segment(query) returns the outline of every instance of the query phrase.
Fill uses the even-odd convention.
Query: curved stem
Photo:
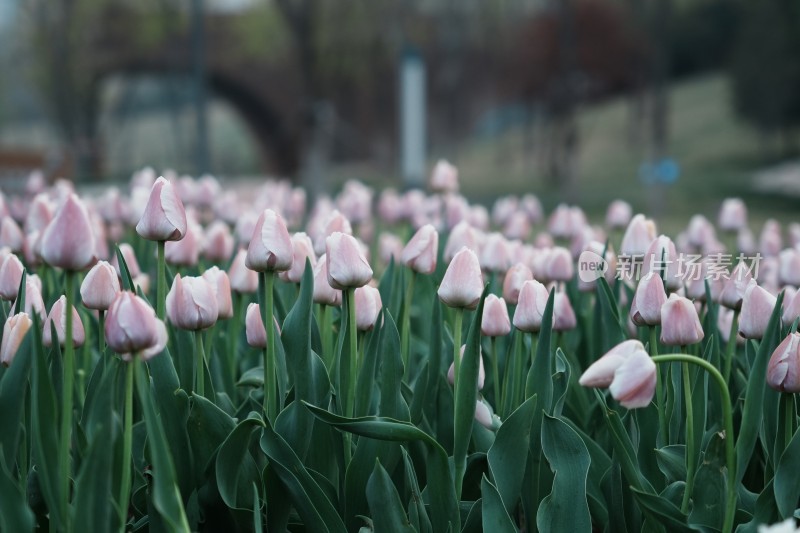
[[[119,500],[120,521],[124,528],[127,521],[131,484],[131,480],[132,432],[133,404],[133,393],[134,363],[131,361],[126,363],[126,369],[124,415],[123,446],[122,464],[123,466]]]
[[[409,357],[410,323],[410,312],[412,304],[416,274],[415,270],[409,269],[410,273],[410,277],[406,289],[405,298],[403,304],[403,309],[401,339],[401,356],[405,370],[408,372]]]
[[[664,397],[663,384],[663,379],[660,370],[656,370],[656,393],[658,404],[659,429],[662,436],[662,442],[669,443],[669,436],[665,410],[665,406],[666,402]],[[650,355],[654,357],[658,355],[656,328],[655,326],[649,326],[650,340],[649,345],[650,351]]]
[[[165,241],[157,241],[157,315],[159,319],[163,320],[165,319],[166,309],[165,305],[167,288],[166,287],[165,245]]]
[[[736,337],[738,330],[738,320],[740,312],[740,309],[735,309],[729,333],[729,338],[726,346],[724,366],[724,375],[726,382],[729,382],[735,350],[736,342]]]
[[[195,393],[200,396],[204,396],[205,374],[205,360],[202,334],[199,330],[194,332],[195,338]]]
[[[717,381],[720,391],[725,437],[727,473],[726,483],[727,487],[727,498],[724,521],[722,531],[728,533],[732,532],[737,499],[736,488],[736,471],[737,467],[733,444],[734,433],[730,395],[726,381],[722,375],[715,367],[705,360],[695,356],[680,354],[656,355],[651,359],[656,363],[678,362],[695,364],[701,367],[711,375],[713,379]]]
[[[66,324],[63,371],[62,410],[59,457],[62,521],[63,519],[66,532],[72,531],[69,516],[69,501],[70,485],[69,481],[70,467],[70,458],[74,387],[74,366],[73,325],[73,298],[75,274],[73,271],[66,271]]]

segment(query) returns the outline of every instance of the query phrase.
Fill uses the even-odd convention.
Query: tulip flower
[[[566,282],[572,279],[574,272],[574,265],[572,257],[570,253],[566,248],[560,247],[554,247],[548,251],[543,265],[544,267],[541,272],[541,278],[548,281],[562,282]]]
[[[741,309],[744,294],[752,278],[752,274],[743,262],[740,262],[733,271],[725,282],[719,295],[720,304],[731,309],[737,310]]]
[[[224,262],[229,260],[233,252],[235,241],[228,224],[221,220],[217,220],[207,227],[205,234],[205,245],[203,248],[203,256],[208,260],[214,262]]]
[[[484,336],[491,337],[497,337],[507,335],[511,329],[511,325],[506,304],[503,298],[499,298],[493,294],[489,294],[485,300],[481,325],[481,331]]]
[[[66,331],[67,327],[66,312],[66,296],[62,295],[53,305],[44,323],[42,341],[45,346],[52,346],[53,340],[51,334],[51,324],[55,326],[56,333],[59,344],[63,347],[66,342]],[[79,347],[83,345],[85,340],[85,332],[78,311],[73,306],[72,311],[72,342],[75,347]]]
[[[620,253],[624,255],[633,257],[645,254],[650,244],[656,237],[656,228],[654,222],[646,218],[641,214],[637,214],[631,220],[624,234],[620,248]]]
[[[14,220],[14,219],[9,216],[4,216],[0,221],[0,246],[7,247],[13,252],[17,253],[22,251],[24,240],[24,236],[21,229]]]
[[[791,291],[787,287],[783,303],[782,316],[782,320],[785,325],[789,325],[800,316],[800,291]]]
[[[43,260],[50,265],[70,271],[82,270],[89,266],[95,259],[95,241],[93,228],[86,208],[76,195],[70,194],[42,234],[40,245],[40,253]]]
[[[247,253],[245,249],[240,249],[235,256],[228,273],[232,290],[238,293],[245,294],[255,293],[258,289],[258,273],[246,267],[246,257]]]
[[[547,290],[544,285],[535,280],[529,280],[524,283],[520,292],[519,299],[513,318],[513,325],[518,329],[525,332],[534,333],[538,333],[542,324],[543,316],[549,295]]]
[[[353,236],[339,232],[335,232],[326,239],[327,275],[330,286],[336,289],[349,289],[363,286],[372,279],[373,272],[367,261],[359,244]]]
[[[477,385],[477,390],[482,390],[485,382],[485,373],[482,353],[479,353],[479,369]],[[450,366],[448,370],[447,377],[448,381],[451,385],[455,385],[455,360]],[[464,353],[467,345],[462,345],[459,352],[459,361],[463,360]]]
[[[25,286],[25,308],[22,310],[30,316],[34,313],[38,314],[43,322],[46,318],[46,312],[40,286],[41,282],[37,283],[35,278],[31,275],[26,277]],[[17,311],[17,301],[15,300],[11,307],[9,314],[15,314]]]
[[[788,393],[800,393],[800,333],[794,332],[788,335],[778,346],[774,351],[769,361],[767,371],[767,382],[769,386],[778,391]]]
[[[174,279],[172,287],[167,296],[167,315],[171,323],[181,329],[196,331],[208,328],[216,323],[219,312],[219,308],[215,294],[215,290],[207,280],[201,277],[182,277],[178,273]]]
[[[46,194],[39,194],[34,198],[29,207],[25,218],[24,229],[26,234],[34,232],[42,232],[53,218],[55,209],[49,198]]]
[[[337,232],[343,233],[349,235],[353,235],[352,227],[349,220],[341,213],[337,210],[333,210],[322,225],[322,229],[316,237],[314,241],[315,254],[320,255],[326,253],[326,241],[328,237]]]
[[[401,256],[401,262],[415,272],[423,274],[430,274],[434,272],[436,268],[438,251],[438,233],[432,225],[427,224],[417,231],[402,251]]]
[[[594,363],[584,372],[579,381],[582,386],[596,388],[609,388],[613,397],[625,407],[631,409],[645,407],[652,401],[655,392],[656,382],[656,367],[640,342],[635,340],[621,342]]]
[[[442,302],[450,307],[472,309],[476,309],[482,293],[484,285],[479,261],[475,253],[467,248],[462,248],[454,257],[448,266],[438,290],[438,295]]]
[[[186,232],[183,238],[178,241],[166,241],[165,246],[164,255],[166,263],[171,265],[178,266],[192,267],[198,264],[200,253],[202,234],[202,229],[197,223],[190,221]]]
[[[771,315],[775,307],[777,298],[771,294],[765,289],[757,284],[755,280],[750,280],[744,295],[738,325],[739,334],[746,339],[761,339],[765,332]]]
[[[661,342],[666,345],[677,346],[684,346],[700,342],[704,337],[703,329],[696,309],[692,302],[686,298],[673,293],[661,307]]]
[[[392,259],[399,262],[404,246],[402,240],[392,233],[382,232],[379,237],[378,247],[379,251],[379,257],[384,265],[389,265]]]
[[[10,301],[14,300],[18,293],[24,268],[19,258],[13,254],[9,254],[3,261],[2,266],[0,266],[0,297],[5,300]]]
[[[123,243],[118,246],[125,263],[132,278],[136,278],[141,272],[139,264],[134,251],[131,245],[127,243]],[[122,274],[116,253],[114,254],[110,262],[116,271],[117,275],[121,278]]]
[[[551,214],[548,220],[547,228],[549,233],[557,239],[568,239],[572,237],[575,231],[575,219],[569,206],[565,204],[559,204]]]
[[[227,273],[214,266],[202,273],[202,278],[206,280],[212,288],[218,307],[218,311],[217,320],[228,319],[233,316],[233,307],[230,282]]]
[[[301,283],[307,259],[308,259],[313,269],[317,261],[312,242],[308,235],[303,232],[299,232],[292,235],[291,240],[293,251],[292,267],[288,270],[279,274],[282,280],[294,283]]]
[[[81,298],[83,303],[87,308],[104,311],[108,310],[120,289],[120,285],[118,276],[111,264],[105,261],[99,261],[89,271],[84,279],[80,289]]]
[[[667,300],[667,296],[660,276],[654,273],[651,273],[644,277],[638,284],[630,310],[630,316],[633,322],[637,325],[642,326],[646,325],[651,326],[661,324],[662,317],[661,308]]]
[[[0,344],[0,364],[8,367],[13,361],[25,336],[33,323],[29,315],[24,312],[8,316],[4,326],[2,340]]]
[[[527,281],[533,279],[533,275],[529,267],[522,263],[517,263],[510,268],[506,273],[503,284],[503,297],[508,304],[517,305],[520,292],[523,284]]]
[[[527,240],[530,235],[531,227],[527,215],[523,212],[517,211],[508,219],[503,227],[503,235],[509,239]]]
[[[610,229],[622,229],[627,227],[630,222],[632,215],[632,207],[626,202],[622,200],[615,200],[609,204],[606,214],[606,226]]]
[[[139,221],[136,226],[137,233],[145,239],[155,241],[173,241],[180,240],[185,236],[187,229],[187,221],[185,209],[172,184],[163,177],[159,177],[152,186],[146,205]]]
[[[459,186],[459,180],[458,169],[447,161],[442,159],[437,162],[431,174],[429,184],[431,190],[435,192],[450,193],[458,192]]]
[[[560,292],[555,294],[554,298],[553,317],[553,331],[567,331],[573,329],[577,326],[577,319],[569,299],[566,293]]]
[[[499,233],[492,233],[487,238],[481,249],[480,260],[480,266],[489,272],[500,273],[505,272],[511,264],[511,255],[507,241],[503,235]]]
[[[382,303],[380,293],[378,289],[369,285],[355,289],[356,324],[358,331],[367,331],[372,330],[376,323],[377,319],[382,307]]]
[[[456,253],[461,249],[465,247],[474,250],[479,250],[477,231],[466,221],[462,221],[455,226],[450,233],[446,242],[443,254],[443,258],[447,263],[451,262]]]
[[[313,299],[314,303],[337,306],[341,305],[341,290],[335,289],[331,286],[328,280],[328,273],[327,256],[323,254],[318,260],[314,268],[314,284]]]
[[[787,285],[791,285],[796,287],[800,286],[800,249],[794,248],[789,248],[780,252],[779,257],[779,279],[782,284]]]
[[[498,429],[500,425],[500,420],[491,410],[484,401],[478,400],[476,402],[475,414],[474,417],[476,421],[487,429],[494,431]]]
[[[259,304],[255,303],[250,303],[247,308],[245,322],[246,336],[248,344],[253,347],[263,349],[267,347],[267,335],[261,315]],[[275,325],[277,329],[277,321]]]
[[[729,198],[724,200],[719,215],[719,228],[725,231],[735,232],[739,230],[747,224],[747,209],[743,201],[738,198]]]
[[[290,236],[283,219],[274,210],[268,209],[262,213],[257,222],[249,244],[246,259],[247,268],[260,272],[272,272],[289,270],[292,264],[293,256],[293,249]]]
[[[679,289],[683,286],[683,281],[679,274],[679,269],[678,256],[675,245],[671,239],[665,235],[661,235],[651,242],[645,254],[643,263],[642,274],[645,275],[652,273],[657,276],[663,277],[666,290],[675,291]]]
[[[124,360],[130,361],[133,355],[137,355],[146,360],[160,353],[167,344],[167,333],[164,323],[157,318],[154,310],[141,298],[129,291],[120,291],[109,309],[105,327],[105,333],[108,346],[115,352],[121,355]]]

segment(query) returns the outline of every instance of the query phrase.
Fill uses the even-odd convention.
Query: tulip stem
[[[656,369],[656,393],[658,404],[659,429],[664,443],[669,442],[669,436],[665,410],[666,404],[663,388],[663,380],[660,369]],[[656,326],[649,326],[650,341],[649,346],[651,357],[658,356]]]
[[[490,339],[491,355],[494,385],[494,400],[495,410],[499,411],[501,407],[500,380],[498,357],[498,353],[496,347],[496,337],[492,336]]]
[[[228,341],[227,360],[230,377],[229,385],[230,389],[228,392],[230,397],[235,399],[238,345],[239,334],[241,325],[241,317],[246,315],[245,298],[237,292],[233,292],[232,296],[233,300],[233,307],[235,311],[228,329]]]
[[[695,364],[706,370],[719,385],[722,406],[727,469],[726,477],[727,493],[727,499],[722,533],[730,533],[733,528],[737,497],[736,490],[736,471],[737,467],[733,441],[734,433],[731,403],[727,382],[722,375],[715,367],[705,360],[695,356],[682,354],[670,354],[652,357],[653,362],[660,363],[678,362]]]
[[[274,321],[274,311],[273,307],[274,301],[273,287],[274,283],[274,272],[265,272],[260,274],[260,278],[263,280],[264,294],[264,322],[267,339],[266,347],[264,353],[264,363],[263,367],[264,375],[264,407],[265,415],[271,423],[275,423],[276,393],[275,373],[274,366],[275,362],[274,331],[273,323]]]
[[[105,311],[101,309],[98,313],[100,314],[98,318],[99,322],[98,341],[98,348],[100,356],[102,357],[104,353],[105,347],[105,337],[104,333],[105,321]]]
[[[199,331],[194,331],[195,339],[195,393],[200,396],[204,396],[205,374],[205,362],[204,349],[202,337],[202,333]]]
[[[322,351],[321,356],[330,375],[332,371],[334,357],[333,356],[330,344],[332,324],[330,322],[332,311],[327,304],[319,304],[320,308],[320,331],[322,347],[321,346]]]
[[[729,382],[735,350],[736,342],[736,338],[738,330],[738,320],[740,312],[740,309],[735,309],[729,333],[728,341],[726,347],[724,367],[724,375],[726,382]]]
[[[455,308],[453,335],[453,346],[454,354],[453,352],[454,362],[454,397],[457,397],[457,388],[459,379],[460,361],[461,336],[462,330],[463,316],[464,312],[463,308]]]
[[[413,269],[409,269],[410,275],[409,281],[406,288],[405,298],[403,303],[402,322],[401,345],[401,356],[406,373],[408,373],[409,358],[410,322],[410,312],[413,298],[416,273]]]
[[[67,532],[71,531],[71,524],[69,518],[69,491],[70,457],[74,387],[74,364],[73,327],[73,298],[75,275],[74,271],[66,270],[66,325],[63,370],[62,409],[60,444],[60,458],[59,462],[60,472],[61,506],[62,519]]]
[[[682,370],[686,419],[686,484],[681,507],[681,511],[687,515],[689,508],[689,504],[694,485],[696,466],[695,442],[694,433],[694,423],[692,399],[691,384],[688,363],[682,362]]]
[[[350,354],[349,367],[349,375],[347,395],[347,412],[350,417],[354,416],[355,408],[355,393],[357,374],[357,347],[358,341],[356,324],[355,289],[351,287],[346,289],[345,294],[347,299],[348,319],[348,342]]]
[[[165,241],[157,241],[157,315],[159,319],[163,321],[166,315],[166,304],[165,306],[167,288],[166,277],[165,250]]]
[[[120,489],[119,506],[120,518],[121,524],[125,525],[127,521],[131,483],[131,475],[132,435],[133,399],[134,361],[130,361],[126,363],[124,418],[123,445],[122,466],[122,476]],[[139,356],[134,353],[134,360]]]

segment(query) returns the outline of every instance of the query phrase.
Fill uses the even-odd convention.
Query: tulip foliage
[[[674,242],[622,200],[610,205],[605,230],[591,226],[579,207],[558,206],[545,227],[536,196],[500,198],[491,212],[458,196],[458,170],[442,161],[433,172],[432,194],[384,192],[373,211],[372,190],[354,181],[334,200],[322,198],[306,213],[304,191],[271,181],[248,203],[222,192],[213,177],[158,179],[149,169],[136,174],[129,197],[110,190],[100,201],[78,197],[65,182],[43,190],[34,181],[14,212],[0,201],[0,217],[9,237],[0,254],[0,531],[197,531],[420,532],[758,531],[758,526],[800,517],[800,430],[794,394],[800,392],[799,292],[792,285],[796,252],[781,251],[781,229],[770,222],[762,235],[765,275],[724,267],[719,250],[744,251],[742,201],[725,203],[718,240],[715,226],[699,214]],[[700,284],[666,262],[700,251]]]

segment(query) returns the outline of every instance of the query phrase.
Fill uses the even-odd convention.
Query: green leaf
[[[217,406],[207,399],[196,394],[192,394],[192,406],[187,423],[187,430],[196,469],[195,473],[197,486],[201,486],[204,479],[204,475],[213,460],[218,449],[235,427],[235,421]]]
[[[497,488],[489,482],[484,475],[481,481],[481,510],[483,531],[503,533],[517,533],[518,530],[509,515]]]
[[[227,506],[233,509],[246,509],[258,511],[258,506],[253,507],[252,494],[252,488],[254,484],[260,484],[260,474],[258,466],[250,453],[249,448],[253,433],[256,429],[264,425],[259,415],[251,412],[251,416],[240,422],[227,437],[218,450],[215,469],[218,489],[223,500]]]
[[[602,343],[599,347],[598,353],[605,353],[614,346],[623,341],[626,337],[619,314],[616,300],[610,287],[604,277],[601,276],[597,281],[597,304],[600,309],[599,315],[602,323]]]
[[[111,489],[112,485],[110,473],[112,471],[114,443],[116,435],[103,434],[101,425],[90,445],[88,452],[81,462],[81,466],[75,484],[75,491],[72,524],[79,524],[84,531],[110,531],[114,529],[112,523],[117,519],[116,514],[111,512],[114,507],[114,500]],[[109,418],[110,422],[111,405],[108,404]]]
[[[374,533],[389,533],[402,532],[411,533],[415,531],[404,512],[403,505],[395,486],[385,469],[381,465],[377,460],[375,466],[367,484],[367,498],[372,519]]]
[[[18,533],[34,532],[35,518],[33,513],[27,504],[25,495],[13,480],[6,467],[4,461],[0,457],[0,531],[5,531]]]
[[[685,445],[670,445],[656,450],[656,456],[659,468],[666,478],[668,483],[686,479]]]
[[[554,299],[555,291],[551,290],[544,310],[535,359],[527,375],[525,397],[528,398],[535,394],[539,397],[539,407],[543,412],[550,413],[552,407],[553,389],[552,376],[553,372],[552,355],[552,328]],[[533,430],[538,431],[541,424],[541,415],[537,415]]]
[[[695,482],[695,489],[692,500],[693,507],[688,520],[691,525],[705,526],[717,530],[721,530],[723,526],[726,502],[726,486],[725,477],[720,469],[704,464],[696,471]]]
[[[333,504],[316,482],[286,441],[267,424],[263,429],[260,445],[262,450],[270,460],[270,465],[289,491],[292,502],[299,514],[306,528],[312,531],[319,532],[344,533],[346,529]]]
[[[116,257],[118,261],[121,276],[123,290],[130,291],[135,291],[135,286],[127,264],[121,251],[118,245],[114,243],[114,249]]]
[[[0,379],[0,404],[3,414],[0,418],[0,459],[4,458],[6,463],[13,465],[17,458],[18,447],[26,396],[28,392],[29,377],[33,358],[33,335],[27,334],[20,346],[13,361]]]
[[[23,312],[26,308],[26,286],[27,272],[23,268],[20,284],[18,290],[17,297],[15,303],[15,313]]]
[[[687,524],[686,517],[680,511],[680,509],[673,504],[666,498],[632,488],[633,493],[636,500],[645,511],[656,517],[656,523],[665,527],[667,532],[689,532],[697,529]]]
[[[541,501],[536,519],[539,531],[568,532],[591,531],[591,519],[586,494],[587,482],[590,460],[588,450],[579,436],[565,423],[556,417],[544,416],[542,427],[542,451],[549,462],[554,475],[552,492]]]
[[[800,428],[795,433],[786,449],[783,453],[778,464],[774,479],[774,487],[775,499],[781,518],[785,519],[793,516],[800,497],[800,455]]]
[[[430,533],[433,529],[425,506],[422,497],[414,467],[408,452],[402,447],[406,484],[411,495],[411,501],[409,507],[409,515],[417,519],[412,518],[412,522],[419,533]]]
[[[532,422],[537,399],[536,395],[529,398],[506,419],[498,430],[495,441],[488,453],[489,470],[508,512],[513,512],[520,494],[525,470],[525,462],[528,456],[519,452],[529,449]]]

